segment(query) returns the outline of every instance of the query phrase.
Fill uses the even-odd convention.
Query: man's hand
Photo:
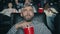
[[[53,14],[57,14],[49,8],[48,10],[50,13],[50,10]]]
[[[23,22],[23,23],[16,24],[15,28],[16,26],[16,29],[20,28],[24,28],[29,26],[30,23]]]

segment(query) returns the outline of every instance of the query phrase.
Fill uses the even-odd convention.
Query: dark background
[[[19,18],[15,16],[18,16],[18,14],[14,14],[10,16],[12,17],[9,17],[0,13],[0,34],[6,34],[11,27],[15,24],[15,20],[21,18],[19,16]],[[47,2],[49,2],[50,6],[55,8],[59,13],[59,15],[58,13],[56,17],[55,18],[55,22],[54,20],[55,24],[56,30],[57,33],[54,34],[60,34],[60,0],[47,0],[46,1]],[[8,8],[7,7],[7,4],[10,2],[14,3],[14,0],[0,0],[0,12],[4,9]],[[35,0],[32,0],[32,2],[34,6],[37,5],[37,9],[38,7],[39,9],[38,4],[41,4],[41,8],[42,6],[43,8],[44,2],[42,2],[46,0]],[[19,2],[24,3],[24,0],[19,0]],[[42,13],[42,17],[44,18],[45,16],[44,17]],[[43,19],[45,23],[46,20]],[[52,2],[53,5],[51,5]],[[41,15],[41,14],[37,14],[40,15]],[[15,18],[16,18],[17,19],[15,19]],[[46,19],[46,18],[45,17],[45,19]],[[42,20],[42,19],[41,18],[41,20]]]

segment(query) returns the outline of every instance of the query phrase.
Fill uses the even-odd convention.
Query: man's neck
[[[30,23],[31,25],[32,21],[26,22],[28,21],[24,21],[24,22],[29,23]]]
[[[20,3],[16,2],[17,5]]]
[[[12,9],[10,6],[9,9]]]

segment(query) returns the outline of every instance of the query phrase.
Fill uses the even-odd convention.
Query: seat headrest
[[[45,16],[45,14],[41,14],[35,13],[33,20],[41,22],[44,22]],[[23,18],[19,15],[21,14],[12,14],[13,16],[12,17],[15,21],[13,22],[17,23],[23,20]]]

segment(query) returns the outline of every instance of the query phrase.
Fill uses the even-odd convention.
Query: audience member
[[[55,28],[54,25],[53,21],[54,23],[54,19],[56,15],[58,12],[56,11],[57,10],[49,6],[49,3],[46,3],[44,6],[44,12],[46,15],[47,24],[50,30],[53,32]]]
[[[8,3],[8,8],[3,10],[4,11],[0,12],[1,13],[10,17],[11,13],[17,13],[17,10],[13,8],[12,9],[13,5],[12,3]]]
[[[23,7],[23,3],[19,2],[19,0],[15,0],[14,7],[15,8],[18,10],[22,8]]]

